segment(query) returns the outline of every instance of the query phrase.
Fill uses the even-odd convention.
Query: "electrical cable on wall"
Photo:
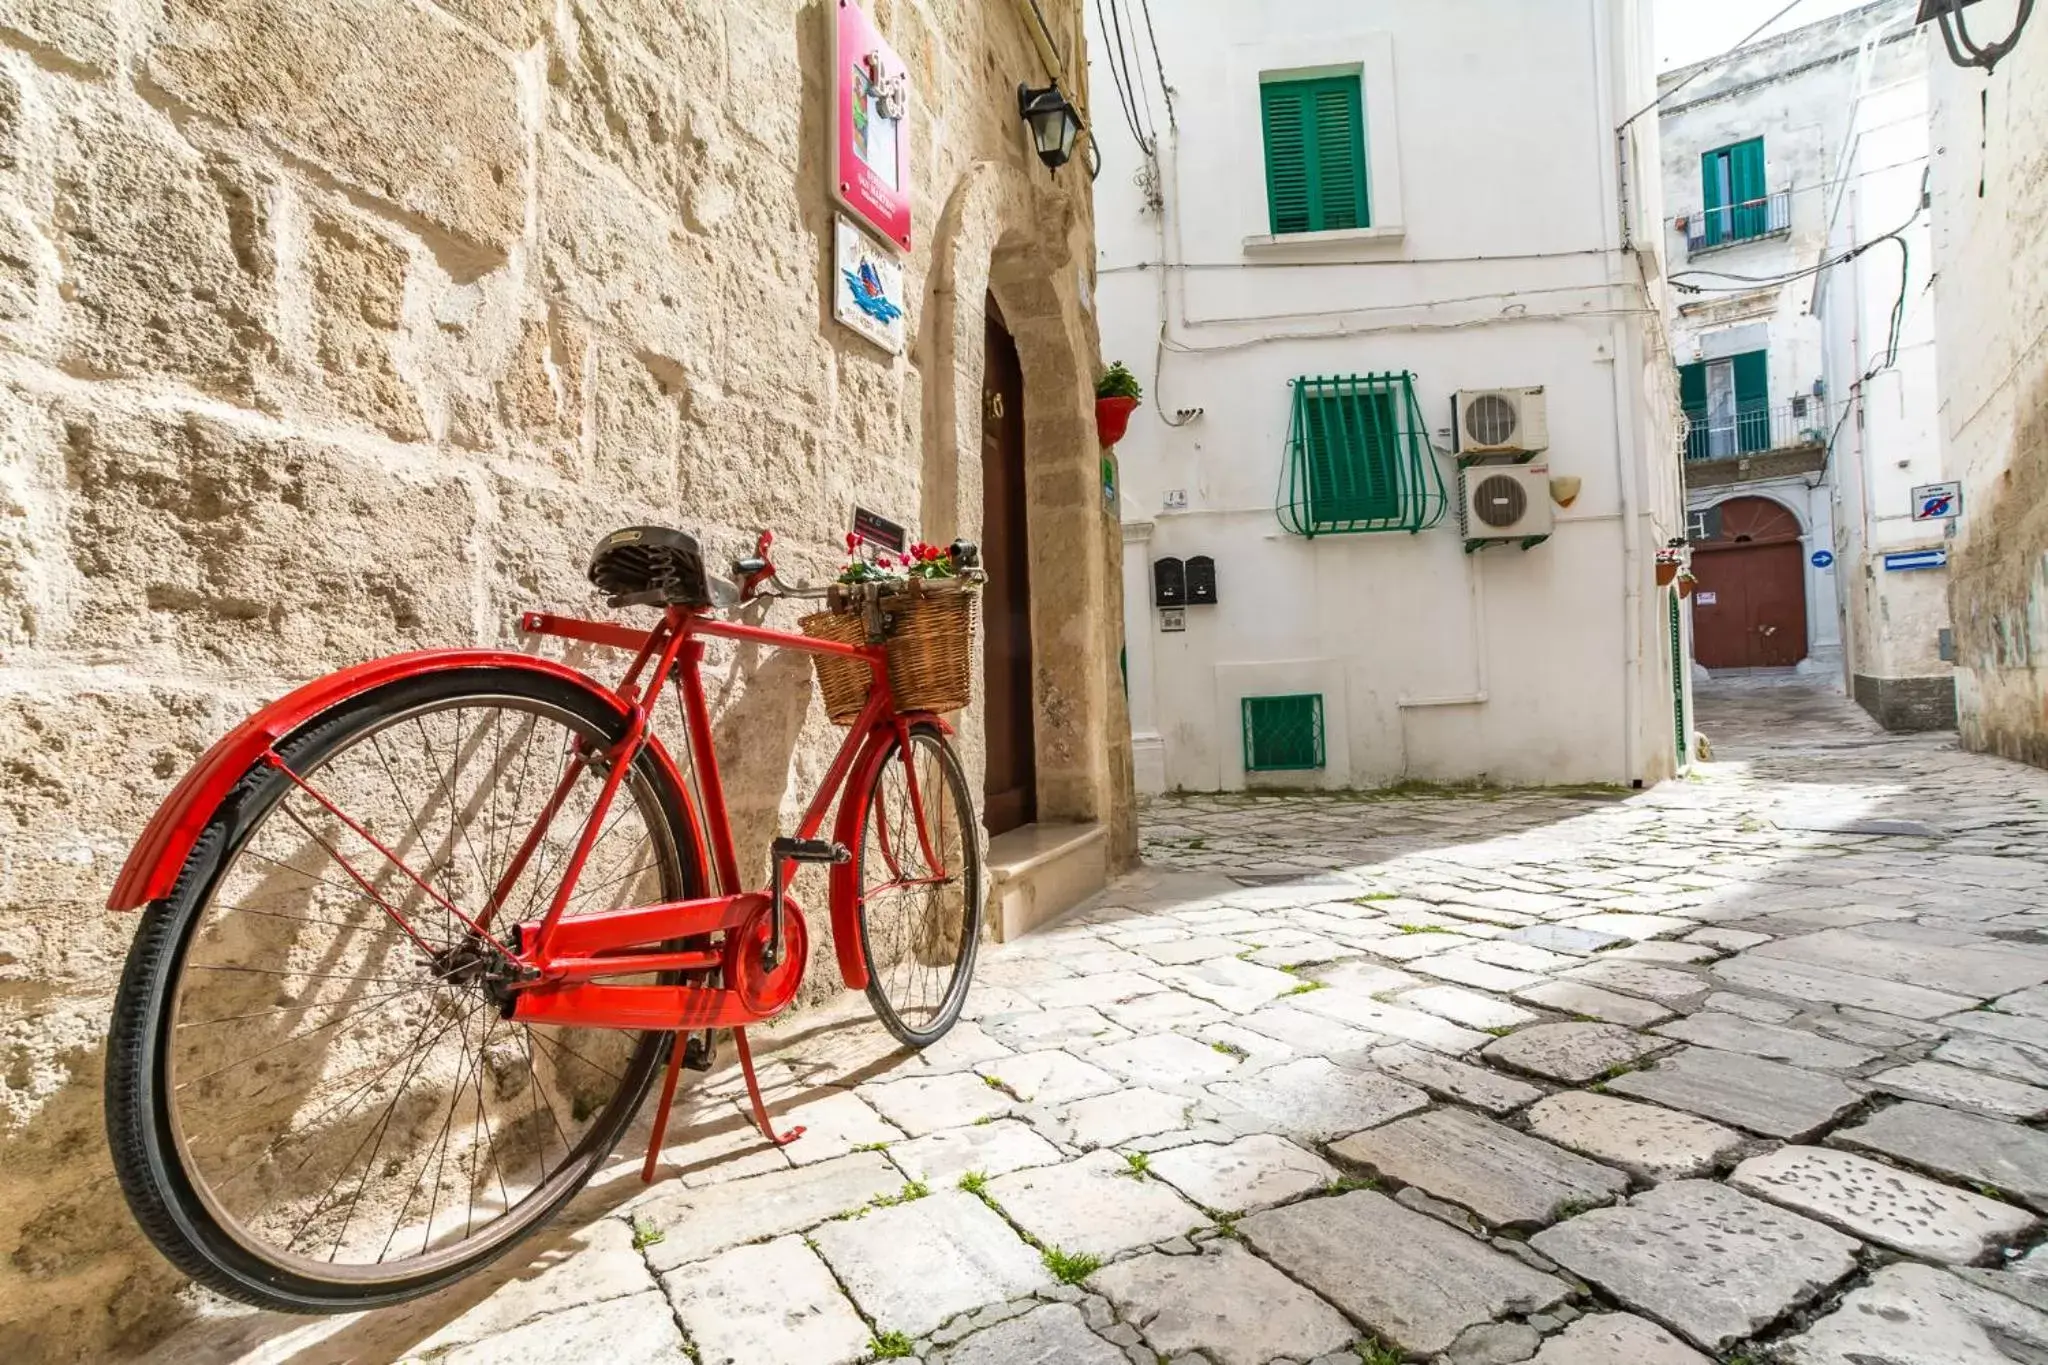
[[[1959,67],[1981,69],[1988,73],[1993,71],[1997,63],[2013,50],[2030,17],[2034,0],[2020,0],[2011,32],[2000,41],[1979,45],[1969,36],[1962,8],[1970,0],[1932,0],[1937,23],[1951,61]]]

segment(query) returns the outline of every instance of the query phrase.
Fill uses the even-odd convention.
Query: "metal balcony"
[[[1790,193],[1788,189],[1734,205],[1700,211],[1682,219],[1689,257],[1751,241],[1789,234],[1791,210]]]
[[[1814,399],[1798,399],[1777,407],[1749,409],[1719,420],[1692,414],[1686,440],[1686,460],[1688,464],[1824,447],[1828,441],[1831,424],[1824,404]]]

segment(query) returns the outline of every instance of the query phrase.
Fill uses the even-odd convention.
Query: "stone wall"
[[[1958,725],[1965,745],[2048,767],[2048,480],[2048,24],[2037,12],[2012,53],[1990,74],[1953,67],[1935,36],[1930,39],[1932,229],[1935,260],[1935,303],[1944,472],[1963,484],[1963,515],[1950,549],[1949,610],[1956,636]],[[1980,43],[2012,31],[2013,0],[1985,0],[1968,11],[1968,30]]]
[[[132,1352],[177,1319],[179,1281],[134,1232],[109,1175],[98,1096],[104,1014],[135,920],[100,909],[127,845],[182,771],[224,728],[298,681],[381,652],[432,646],[510,643],[522,608],[598,609],[581,570],[601,532],[643,520],[695,528],[722,561],[774,526],[791,577],[824,573],[855,497],[939,540],[978,533],[982,300],[992,288],[1017,334],[1026,372],[1043,811],[1110,823],[1116,858],[1131,856],[1129,749],[1117,673],[1121,544],[1102,512],[1091,415],[1093,230],[1084,171],[1049,176],[1030,154],[1014,91],[1046,74],[1014,5],[870,0],[912,73],[916,250],[908,260],[911,354],[892,358],[832,323],[824,147],[830,7],[824,0],[0,0],[0,1140],[0,1353],[19,1363]],[[833,746],[801,658],[713,654],[719,736],[743,848],[752,850],[821,772]],[[1077,3],[1045,0],[1057,49],[1080,61]],[[824,916],[813,914],[820,991],[834,987]],[[961,745],[978,773],[982,746],[970,709]]]

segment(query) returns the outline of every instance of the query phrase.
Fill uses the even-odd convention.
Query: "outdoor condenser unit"
[[[1456,453],[1462,457],[1500,456],[1526,458],[1549,447],[1544,388],[1530,387],[1459,391],[1454,398],[1454,423],[1457,444]]]
[[[1553,528],[1553,510],[1550,489],[1550,471],[1547,464],[1521,464],[1513,465],[1472,465],[1460,471],[1460,532],[1469,551],[1490,542],[1521,541],[1526,548],[1549,535]]]

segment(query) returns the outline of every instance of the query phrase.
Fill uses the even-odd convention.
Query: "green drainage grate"
[[[1245,771],[1250,772],[1297,771],[1319,769],[1325,766],[1323,699],[1319,693],[1281,696],[1247,697],[1241,700]]]

